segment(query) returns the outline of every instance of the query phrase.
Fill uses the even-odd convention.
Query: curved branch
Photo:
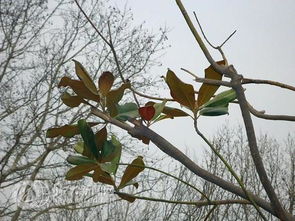
[[[213,48],[218,50],[222,48],[227,41],[235,34],[237,30],[233,31],[223,42],[223,43],[218,46],[214,46],[208,39],[204,32],[201,24],[195,12],[193,12],[194,15],[199,27],[204,38],[209,45]]]
[[[266,84],[279,87],[290,90],[295,91],[295,87],[293,86],[278,82],[270,80],[266,80],[256,79],[243,78],[242,80],[242,84]]]
[[[113,192],[116,194],[125,195],[125,196],[143,200],[160,202],[176,204],[181,204],[199,206],[197,207],[212,205],[219,205],[236,204],[250,204],[250,202],[246,200],[223,200],[205,201],[175,201],[163,199],[153,198],[141,196],[138,196],[122,192],[117,191]]]
[[[255,116],[259,118],[265,119],[268,120],[274,120],[291,121],[295,121],[295,116],[285,115],[273,115],[265,114],[265,111],[260,111],[256,110],[253,106],[248,103],[248,107],[250,112]]]

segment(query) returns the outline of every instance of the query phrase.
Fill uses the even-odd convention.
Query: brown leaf
[[[58,86],[59,87],[64,87],[68,86],[72,88],[75,93],[79,96],[83,98],[92,100],[98,102],[100,101],[100,99],[99,95],[96,95],[89,90],[84,84],[82,81],[76,80],[72,80],[71,78],[67,77],[63,77],[60,82]]]
[[[127,202],[133,203],[136,199],[137,198],[130,196],[132,195],[121,193],[116,193],[119,197],[123,199],[129,201]]]
[[[76,74],[79,78],[84,84],[94,95],[98,95],[97,89],[93,81],[89,75],[86,70],[81,63],[75,60],[72,60],[75,62],[75,66]]]
[[[95,168],[95,169],[92,177],[94,182],[100,182],[105,184],[109,184],[110,185],[115,186],[115,183],[113,179],[110,175],[111,174],[109,174],[104,171],[99,167]]]
[[[143,161],[143,157],[139,156],[134,160],[133,160],[131,164],[127,166],[126,170],[125,171],[121,180],[121,182],[118,188],[122,188],[130,181],[134,178],[141,172],[144,170],[144,166],[145,166]],[[138,165],[139,166],[134,166],[134,165]]]
[[[75,135],[80,134],[78,127],[78,125],[64,125],[64,126],[57,128],[49,128],[46,133],[46,137],[49,138],[53,138],[61,135],[61,136],[69,138],[74,136]],[[99,123],[89,123],[90,128],[91,127],[96,125]]]
[[[100,166],[98,164],[90,163],[86,163],[88,164],[84,164],[78,165],[72,168],[67,172],[66,177],[67,180],[78,180],[83,178],[83,176],[87,174],[91,171]]]
[[[181,117],[190,116],[187,113],[179,109],[175,108],[173,108],[165,106],[162,112],[171,118],[177,117]]]
[[[166,77],[166,81],[170,89],[170,93],[173,98],[182,105],[183,105],[187,107],[193,111],[195,110],[195,95],[193,86],[189,84],[187,84],[183,82],[170,70],[168,70]]]
[[[82,103],[86,103],[86,101],[82,98],[79,96],[71,96],[69,93],[65,92],[61,95],[61,98],[64,104],[70,107],[76,107],[80,105]]]
[[[95,140],[98,148],[100,151],[103,147],[104,143],[107,139],[107,131],[106,126],[104,127],[95,134]]]
[[[211,85],[209,84],[203,83],[199,91],[197,103],[198,107],[202,106],[205,103],[210,100],[210,99],[215,93],[219,87],[220,86],[215,85]],[[209,67],[205,69],[205,77],[206,79],[221,80],[223,75],[215,71],[211,65]],[[225,61],[223,59],[222,61],[218,61],[217,64],[221,65],[225,65]]]
[[[112,73],[110,72],[103,72],[99,79],[98,85],[99,83],[99,89],[100,93],[104,96],[106,96],[110,90],[112,86],[114,81],[114,77]]]

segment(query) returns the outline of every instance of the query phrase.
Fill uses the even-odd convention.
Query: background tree
[[[71,206],[75,200],[67,205],[60,203],[43,206],[37,211],[32,212],[32,209],[23,209],[15,204],[12,194],[19,183],[25,180],[48,180],[51,186],[62,178],[66,167],[64,151],[72,151],[71,145],[73,141],[66,140],[61,138],[46,140],[45,135],[47,128],[57,125],[74,122],[84,114],[87,109],[80,107],[74,111],[63,105],[60,99],[61,93],[56,87],[62,75],[72,76],[73,72],[72,59],[79,59],[96,76],[105,70],[112,71],[117,75],[115,62],[110,50],[84,18],[81,12],[72,2],[60,0],[55,2],[43,0],[31,0],[13,1],[1,0],[0,7],[1,44],[0,49],[1,58],[0,67],[0,124],[1,128],[0,137],[1,143],[0,158],[1,208],[0,217],[10,217],[14,220],[34,217],[38,219],[40,214],[48,213],[46,220],[50,215],[50,208],[65,209]],[[118,55],[122,73],[127,80],[134,81],[133,87],[138,88],[143,85],[154,86],[156,82],[150,78],[141,76],[153,65],[158,64],[156,59],[162,49],[166,31],[164,30],[155,36],[142,26],[132,26],[132,14],[129,9],[121,10],[110,5],[105,1],[94,0],[81,2],[89,16],[108,38],[111,34],[114,47]],[[108,31],[108,24],[111,24],[110,34]],[[120,83],[119,78],[114,84]]]

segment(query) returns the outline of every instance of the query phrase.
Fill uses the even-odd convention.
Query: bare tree
[[[47,211],[47,221],[51,210],[64,210],[68,208],[73,209],[73,201],[77,208],[80,202],[75,204],[75,199],[67,205],[53,203],[35,210],[20,208],[11,197],[17,185],[26,180],[39,180],[48,181],[48,185],[54,185],[64,174],[64,170],[68,166],[64,161],[65,157],[64,150],[73,151],[72,142],[61,138],[46,140],[45,135],[47,128],[67,122],[68,123],[75,122],[85,111],[85,107],[80,107],[74,112],[68,107],[64,106],[60,100],[61,93],[56,87],[62,75],[71,76],[73,71],[72,65],[72,59],[80,59],[95,76],[106,70],[111,71],[117,76],[115,61],[110,50],[84,18],[80,10],[69,1],[60,0],[55,2],[44,0],[0,0],[0,36],[1,40],[0,51],[1,60],[0,65],[0,140],[1,145],[0,158],[1,217],[10,217],[14,220],[21,218],[38,218]],[[145,72],[153,65],[158,64],[156,58],[163,46],[166,30],[157,35],[152,34],[142,26],[132,26],[132,12],[128,9],[121,10],[110,5],[105,1],[94,0],[80,2],[90,17],[100,29],[107,30],[103,33],[107,36],[112,35],[113,43],[118,55],[123,76],[131,81],[136,80],[135,88],[145,85],[151,86],[156,83],[147,77],[142,77],[141,74]],[[113,24],[109,33],[108,24]],[[106,203],[100,202],[98,206]],[[30,189],[29,185],[25,188]]]

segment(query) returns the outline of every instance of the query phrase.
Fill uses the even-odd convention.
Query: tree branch
[[[267,80],[255,79],[243,78],[242,80],[242,84],[266,84],[279,87],[290,90],[295,91],[295,87],[287,84],[282,83],[275,81]]]
[[[260,118],[268,120],[276,120],[291,121],[295,121],[295,116],[285,115],[273,115],[265,114],[265,111],[260,111],[256,110],[253,106],[248,103],[248,107],[250,112],[255,116],[259,118]]]
[[[109,117],[109,116],[99,110],[95,108],[92,108],[91,111],[94,115],[110,123],[119,127],[134,136],[143,136],[149,139],[161,150],[168,155],[181,163],[185,166],[191,171],[198,176],[208,181],[217,185],[222,188],[243,198],[248,199],[244,192],[241,188],[229,182],[224,180],[205,170],[200,167],[183,153],[169,142],[159,135],[150,129],[141,124],[137,121],[131,121],[136,126],[132,127],[128,124]],[[274,215],[277,216],[276,212],[268,202],[251,193],[248,191],[254,201],[262,208]],[[287,213],[285,215],[292,221],[292,215]]]
[[[250,204],[250,202],[246,200],[223,200],[205,201],[175,201],[163,199],[153,198],[141,196],[138,196],[122,192],[114,192],[115,194],[119,194],[124,195],[128,197],[132,197],[138,199],[150,201],[162,202],[166,203],[179,204],[192,205],[200,207],[203,206],[214,205],[218,205],[237,204]]]

